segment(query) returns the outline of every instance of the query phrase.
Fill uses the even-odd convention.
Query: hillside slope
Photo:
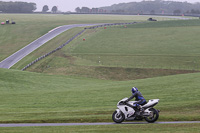
[[[0,92],[1,90],[0,99],[0,104],[1,108],[0,110],[1,118],[0,122],[74,122],[111,121],[111,114],[116,108],[116,103],[122,98],[131,96],[131,86],[137,86],[141,92],[142,92],[146,99],[160,98],[160,102],[155,108],[161,109],[160,120],[199,120],[199,107],[200,85],[199,81],[200,73],[190,74],[185,74],[145,79],[130,81],[119,81],[99,80],[95,79],[66,76],[50,75],[12,70],[0,69]]]
[[[137,2],[121,3],[112,5],[113,6],[102,7],[100,8],[106,10],[106,12],[113,13],[120,13],[141,14],[164,14],[171,14],[180,15],[186,13],[186,14],[190,13],[193,14],[199,13],[199,9],[200,5],[199,3],[195,3],[193,4],[189,2],[182,2],[166,0],[160,0],[148,1],[149,0],[145,1]]]
[[[168,75],[194,72],[199,71],[200,62],[199,59],[200,56],[199,51],[199,44],[200,38],[196,35],[200,34],[200,25],[199,20],[183,20],[177,21],[168,21],[149,23],[144,23],[125,26],[117,26],[107,27],[107,29],[101,28],[90,30],[88,30],[83,34],[59,51],[31,66],[28,71],[56,74],[69,75],[80,75],[86,77],[90,77],[103,79],[122,80],[128,80]],[[53,45],[53,42],[60,42],[67,34],[67,32],[46,45]],[[82,41],[84,37],[87,41]]]

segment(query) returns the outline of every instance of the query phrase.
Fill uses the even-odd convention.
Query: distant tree
[[[193,8],[190,13],[195,14],[195,10]]]
[[[180,15],[181,14],[181,10],[177,9],[178,10],[174,10],[173,14],[176,15]]]
[[[0,3],[0,12],[2,12],[3,11],[3,7]]]
[[[191,12],[188,10],[185,12],[188,14]]]
[[[32,13],[35,9],[36,11],[36,5],[35,3],[19,2],[4,2],[0,1],[0,11],[4,12],[5,13]]]
[[[81,12],[85,13],[89,13],[90,12],[90,8],[86,7],[82,7]]]
[[[192,9],[191,12],[191,14],[200,14],[200,11],[198,10]]]
[[[47,12],[49,9],[50,8],[46,5],[44,5],[42,11],[43,12]]]
[[[56,13],[58,10],[57,6],[53,6],[51,11],[54,13]]]
[[[121,3],[112,5],[112,6],[101,7],[99,8],[107,11],[107,13],[115,13],[119,12],[124,11],[124,13],[130,13],[134,14],[141,13],[139,14],[143,13],[145,14],[152,13],[150,14],[159,13],[164,13],[168,14],[179,13],[176,11],[174,11],[178,9],[182,12],[180,13],[185,13],[189,11],[189,13],[193,13],[197,14],[199,11],[197,10],[200,10],[200,3],[194,3],[194,4],[186,2],[179,2],[168,0],[142,0],[141,2],[137,2]]]
[[[100,8],[92,8],[91,11],[93,13],[98,13],[99,9]]]
[[[118,13],[124,13],[124,10],[119,9],[114,12]],[[104,11],[103,10],[103,12],[104,12]]]
[[[155,14],[155,10],[152,10],[151,9],[150,14]]]
[[[78,13],[81,13],[81,11],[80,7],[78,7],[74,10]]]
[[[103,13],[103,10],[105,9],[99,9],[98,11],[99,13]],[[112,11],[115,12],[115,10]]]

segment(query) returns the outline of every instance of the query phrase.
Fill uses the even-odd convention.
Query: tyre
[[[159,114],[157,110],[153,108],[149,109],[151,111],[151,115],[147,117],[145,117],[145,120],[150,123],[152,123],[156,121],[159,117]]]
[[[117,123],[120,123],[124,121],[125,119],[125,118],[124,114],[120,111],[119,113],[116,111],[115,111],[112,116],[113,121]]]

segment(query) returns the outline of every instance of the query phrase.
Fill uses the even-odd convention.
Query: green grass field
[[[16,51],[23,47],[27,45],[31,42],[43,35],[54,28],[63,25],[75,24],[94,23],[104,23],[123,22],[144,21],[149,17],[132,16],[112,15],[65,15],[43,14],[0,14],[0,21],[2,22],[8,20],[12,21],[11,20],[16,22],[16,25],[0,25],[0,60],[2,60]],[[157,19],[164,20],[168,20],[164,18],[159,18]]]
[[[199,80],[200,73],[190,74],[186,74],[153,78],[125,81],[97,80],[99,79],[84,78],[71,76],[51,75],[18,71],[14,70],[8,70],[0,69],[0,88],[1,92],[0,97],[0,111],[1,123],[10,122],[8,123],[17,122],[111,122],[111,115],[116,108],[117,102],[122,98],[131,96],[131,87],[136,85],[147,99],[160,99],[160,103],[155,107],[161,110],[159,121],[184,120],[200,120],[199,111],[200,111],[199,104],[199,89],[200,85]]]
[[[87,31],[61,50],[51,55],[30,67],[24,72],[20,71],[23,67],[35,59],[61,45],[84,28],[75,28],[65,32],[47,43],[13,66],[11,70],[0,69],[0,123],[16,123],[71,122],[112,122],[111,116],[116,107],[117,102],[124,97],[130,97],[132,86],[137,86],[146,99],[161,99],[156,108],[161,110],[159,121],[192,121],[200,120],[199,91],[200,86],[199,79],[200,75],[199,70],[200,63],[199,46],[200,20],[180,20],[162,21],[168,19],[156,18],[160,21],[154,23],[150,22],[141,24],[127,25],[127,28],[120,26],[111,26],[106,29],[102,28]],[[83,23],[106,23],[119,22],[146,21],[149,16],[87,15],[24,15],[0,14],[1,21],[8,19],[13,19],[18,24],[14,25],[0,25],[0,60],[1,60],[57,26],[68,24]],[[0,128],[0,132],[105,132],[129,132],[137,127],[136,132],[199,132],[199,124],[164,124],[162,125],[146,124],[144,125],[119,125],[97,126],[47,127]],[[82,40],[86,37],[86,41]]]
[[[187,73],[195,72],[200,70],[199,38],[198,36],[200,29],[200,20],[177,20],[175,21],[165,21],[149,23],[144,23],[131,25],[127,25],[127,29],[122,26],[117,26],[107,27],[107,29],[101,28],[87,31],[61,50],[52,55],[29,68],[28,71],[41,72],[53,74],[78,75],[103,79],[124,80],[170,75],[172,74]],[[78,28],[72,32],[66,32],[46,44],[43,48],[38,50],[27,57],[13,67],[16,69],[21,69],[33,60],[44,54],[44,51],[58,42],[60,45],[70,37],[69,34],[74,35],[83,28]],[[81,40],[86,37],[86,41]]]
[[[121,132],[125,133],[129,133],[132,131],[134,131],[136,133],[147,133],[145,132],[152,133],[158,133],[162,132],[169,133],[173,132],[174,133],[198,133],[200,129],[200,124],[160,124],[162,125],[156,124],[134,124],[136,125],[130,124],[126,124],[128,125],[115,125],[95,126],[79,126],[59,127],[25,127],[5,128],[0,128],[0,131],[6,133],[11,133],[9,132],[15,133],[19,133],[17,132],[24,133],[28,133],[26,132],[32,133],[36,133],[34,132],[41,133],[59,133],[84,133],[103,133],[107,132],[112,133],[121,133]]]
[[[77,45],[73,45],[69,52],[73,55],[74,54],[89,61],[96,62],[101,61],[102,66],[117,66],[133,68],[163,68],[170,69],[168,68],[179,69],[199,69],[200,64],[199,59],[200,56],[199,51],[199,37],[197,36],[200,32],[200,25],[199,20],[192,20],[188,21],[169,21],[153,23],[136,24],[132,25],[128,25],[127,28],[121,27],[112,27],[105,30],[102,29],[90,35],[83,36],[88,39],[85,42],[78,40]],[[67,53],[67,48],[65,48],[64,52]]]

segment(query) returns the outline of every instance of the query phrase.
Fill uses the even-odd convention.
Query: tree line
[[[78,7],[74,10],[78,13],[106,13],[106,10],[98,8],[93,8],[91,9],[87,7],[81,7],[83,8]]]
[[[49,9],[48,5],[44,5],[42,11],[44,13],[48,11],[49,11]],[[57,6],[53,6],[51,10],[52,13],[56,13],[58,10]]]
[[[37,9],[36,7],[36,3],[19,2],[6,2],[0,1],[0,12],[7,13],[32,13]],[[50,8],[46,5],[44,5],[42,11],[43,13],[48,11],[49,9]],[[56,13],[58,10],[57,6],[53,6],[51,10],[52,13]]]
[[[37,9],[36,6],[36,4],[35,3],[19,2],[4,2],[0,1],[0,12],[9,13],[31,13]]]
[[[189,14],[199,14],[200,7],[200,3],[196,3],[194,4],[186,2],[167,1],[161,0],[155,0],[153,1],[145,1],[137,2],[123,3],[117,4],[107,7],[103,7],[101,8],[108,11],[106,12],[115,13],[126,13],[143,14],[175,14],[175,15],[188,13]]]
[[[111,6],[97,8],[93,8],[91,9],[87,7],[81,7],[83,8],[78,7],[74,10],[78,13],[116,13],[139,14],[171,14],[175,15],[188,14],[200,14],[200,3],[196,3],[194,4],[186,2],[167,1],[161,0],[155,0],[153,1],[149,1],[133,2],[125,3],[115,4]]]

